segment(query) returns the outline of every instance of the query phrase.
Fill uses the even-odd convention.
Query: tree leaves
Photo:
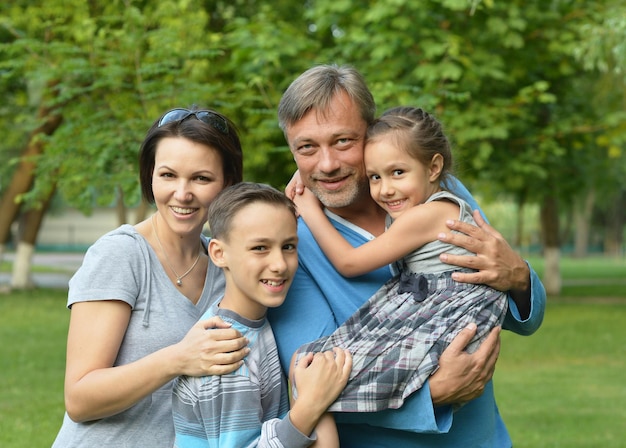
[[[34,127],[33,112],[40,101],[60,104],[65,123],[49,140],[38,164],[36,185],[29,197],[33,202],[56,177],[58,190],[68,203],[87,212],[94,205],[112,201],[119,186],[131,204],[139,197],[136,180],[136,151],[150,123],[168,108],[195,104],[220,110],[237,122],[245,148],[245,178],[282,186],[295,168],[276,119],[276,108],[283,90],[302,71],[317,63],[352,64],[365,75],[381,110],[401,104],[419,105],[439,116],[455,144],[462,180],[474,187],[491,181],[515,196],[529,189],[538,198],[553,184],[564,186],[557,193],[567,198],[586,186],[570,180],[575,167],[577,176],[602,179],[596,164],[578,162],[602,155],[602,159],[624,162],[624,70],[626,63],[626,14],[620,1],[597,2],[578,0],[573,2],[449,0],[400,0],[374,1],[318,0],[311,2],[282,1],[265,4],[244,0],[232,2],[187,0],[92,3],[52,0],[34,6],[24,0],[2,6],[0,28],[0,87],[7,101],[0,108],[0,124],[11,123],[0,153],[6,161],[15,156],[25,132]],[[42,88],[51,78],[59,81],[54,95]],[[3,163],[0,184],[6,181],[7,169]]]

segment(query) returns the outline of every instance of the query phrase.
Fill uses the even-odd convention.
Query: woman
[[[156,213],[136,226],[124,225],[100,238],[87,252],[82,266],[70,281],[68,303],[71,313],[68,335],[65,392],[66,412],[63,425],[52,447],[126,446],[131,447],[172,447],[174,439],[171,405],[172,380],[180,375],[202,376],[228,373],[238,368],[247,352],[247,339],[218,318],[197,322],[213,299],[223,296],[224,286],[223,274],[207,257],[207,240],[201,233],[208,216],[208,206],[223,188],[242,181],[242,151],[236,129],[228,119],[216,112],[208,110],[172,109],[152,125],[140,149],[139,170],[142,193],[146,200],[156,205]]]

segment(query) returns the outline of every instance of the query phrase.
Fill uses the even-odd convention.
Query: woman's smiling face
[[[208,218],[208,207],[215,197],[224,188],[224,181],[221,155],[214,148],[183,138],[166,137],[158,143],[155,156],[155,165],[152,177],[152,188],[156,204],[161,216],[173,232],[181,236],[188,233],[201,231]]]

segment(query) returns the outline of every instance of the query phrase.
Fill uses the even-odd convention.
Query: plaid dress
[[[400,407],[408,396],[420,388],[437,368],[439,356],[461,330],[469,323],[477,323],[478,331],[466,351],[474,352],[492,329],[503,322],[507,308],[506,294],[484,285],[464,284],[452,280],[450,266],[439,262],[439,253],[471,254],[458,247],[435,241],[424,246],[401,260],[401,273],[388,281],[343,324],[330,335],[300,347],[297,352],[297,360],[306,353],[330,350],[334,347],[348,349],[353,357],[353,368],[347,386],[329,410],[336,412],[371,412]],[[460,204],[460,220],[474,223],[469,207],[465,202],[448,192],[439,192],[427,200],[450,199]]]

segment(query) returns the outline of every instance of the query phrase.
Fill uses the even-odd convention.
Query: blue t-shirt
[[[481,396],[466,404],[453,414],[451,406],[433,408],[429,387],[423,387],[412,395],[400,409],[375,413],[335,414],[342,447],[444,447],[475,446],[500,448],[511,446],[509,435],[497,409],[491,380]],[[301,218],[298,227],[299,268],[284,304],[268,311],[268,315],[274,331],[283,368],[287,371],[293,353],[301,345],[331,333],[346,320],[393,275],[390,267],[383,267],[359,277],[346,278],[337,272],[321,250],[304,222]],[[536,273],[531,269],[531,314],[526,320],[521,319],[515,303],[509,297],[509,308],[503,327],[520,334],[531,334],[540,326],[545,308],[545,291]],[[374,236],[333,214],[327,212],[332,224],[353,246],[357,247],[374,238]],[[476,201],[459,181],[453,181],[451,191],[470,204],[473,209],[477,208]]]

